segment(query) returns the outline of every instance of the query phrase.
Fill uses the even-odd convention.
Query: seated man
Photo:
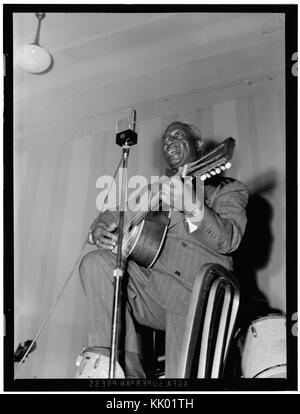
[[[139,351],[136,329],[137,323],[166,332],[166,361],[165,374],[166,378],[177,378],[177,368],[180,355],[184,324],[195,277],[203,265],[209,263],[218,263],[232,271],[232,261],[230,254],[238,248],[245,229],[246,221],[247,190],[241,182],[232,179],[219,176],[205,181],[205,185],[193,186],[192,180],[182,180],[176,173],[179,168],[198,159],[201,155],[202,139],[199,130],[195,126],[180,122],[174,122],[168,126],[162,137],[162,150],[169,166],[168,173],[170,179],[163,184],[161,194],[162,201],[173,208],[164,244],[158,258],[151,268],[146,268],[129,259],[126,268],[127,276],[123,302],[122,329],[125,330],[123,344],[123,360],[121,351],[116,355],[127,378],[145,378]],[[107,369],[110,350],[113,292],[113,270],[116,264],[116,255],[110,251],[115,248],[117,239],[115,232],[118,225],[118,211],[107,210],[98,216],[91,228],[92,241],[98,249],[89,253],[83,258],[80,267],[80,275],[88,302],[88,347],[85,351],[97,361],[101,361]],[[94,375],[80,364],[78,378],[90,377]],[[183,193],[191,196],[182,198]],[[117,372],[120,367],[117,363]]]

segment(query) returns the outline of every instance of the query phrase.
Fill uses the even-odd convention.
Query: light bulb
[[[51,57],[47,50],[36,44],[29,44],[21,47],[17,50],[16,55],[16,64],[21,67],[24,71],[32,73],[40,73],[44,72],[48,69],[51,64]]]

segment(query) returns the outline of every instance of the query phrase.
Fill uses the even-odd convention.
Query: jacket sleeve
[[[211,196],[205,201],[203,218],[199,225],[197,230],[190,234],[204,244],[222,254],[230,253],[237,249],[240,243],[245,230],[247,220],[246,213],[246,208],[248,200],[248,192],[245,185],[239,181],[225,178],[218,186]]]

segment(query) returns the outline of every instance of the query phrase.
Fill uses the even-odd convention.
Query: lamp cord
[[[39,45],[40,30],[41,26],[41,20],[44,19],[44,18],[46,14],[44,13],[35,13],[36,16],[38,20],[38,24],[36,33],[35,38],[33,44]]]
[[[85,245],[88,242],[89,238],[88,235],[83,242],[78,255],[65,282],[59,292],[56,299],[48,312],[36,334],[30,345],[25,353],[23,357],[15,369],[14,374],[15,376],[18,371],[20,367],[29,353],[31,349],[40,335],[45,325],[49,319],[57,305],[68,284],[76,269],[82,257]],[[113,183],[119,170],[123,158],[122,156],[119,162],[114,173],[114,180],[112,180],[102,206],[101,211],[107,200]]]

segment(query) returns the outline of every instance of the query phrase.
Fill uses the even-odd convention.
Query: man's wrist
[[[187,226],[189,234],[197,230],[204,216],[204,205],[202,208],[198,207],[194,208],[194,210],[193,210],[187,214],[185,214],[185,220],[184,220]]]
[[[199,206],[200,207],[195,207],[194,209],[190,210],[185,210],[184,213],[186,218],[198,218],[202,216],[203,214],[203,207]]]

